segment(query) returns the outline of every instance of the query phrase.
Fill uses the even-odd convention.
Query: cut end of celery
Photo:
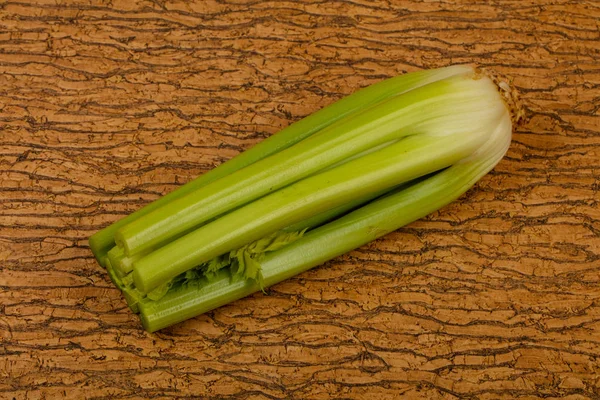
[[[106,267],[105,260],[108,252],[112,247],[114,245],[114,241],[111,240],[112,244],[108,243],[100,232],[99,232],[89,238],[89,246],[93,254],[97,261],[102,267]]]

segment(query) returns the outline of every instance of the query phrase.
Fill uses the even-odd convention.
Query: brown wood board
[[[600,215],[599,202],[600,146],[600,3],[596,1],[377,1],[355,0],[268,2],[256,1],[20,1],[0,3],[0,399],[73,398],[217,398],[221,399],[548,398],[590,399],[600,397]],[[366,85],[401,73],[460,63],[475,63],[511,77],[524,100],[530,120],[518,128],[506,158],[459,201],[386,237],[268,290],[155,334],[145,333],[88,249],[87,239],[92,233],[233,156],[298,119]]]

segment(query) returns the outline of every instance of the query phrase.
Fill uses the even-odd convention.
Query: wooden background
[[[474,1],[379,1],[353,0],[265,2],[252,0],[200,1],[103,1],[15,0],[0,1],[0,399],[72,398],[356,399],[419,398],[443,399],[466,398],[600,398],[600,90],[600,1]],[[145,333],[88,249],[86,238],[93,232],[229,158],[298,119],[359,88],[397,74],[458,63],[476,63],[512,77],[525,102],[530,120],[518,129],[506,159],[460,201],[377,242],[272,288],[267,296],[258,294],[156,334]]]

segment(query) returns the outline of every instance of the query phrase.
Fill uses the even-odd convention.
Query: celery
[[[502,158],[510,142],[512,126],[510,113],[516,109],[506,85],[496,86],[490,78],[468,67],[452,67],[431,73],[407,74],[404,80],[390,80],[379,83],[394,82],[393,89],[363,89],[369,96],[348,101],[341,101],[292,126],[302,127],[282,131],[287,139],[272,140],[273,144],[235,159],[211,177],[198,180],[127,221],[101,231],[94,242],[96,257],[105,264],[111,277],[133,310],[139,311],[145,329],[154,331],[199,314],[279,282],[384,235],[455,200],[485,174]],[[340,103],[352,109],[338,108]],[[332,109],[344,115],[338,117]]]
[[[123,275],[130,273],[133,269],[133,263],[141,258],[146,255],[150,253],[150,251],[139,253],[132,256],[127,256],[122,248],[115,246],[107,253],[107,257],[116,273]]]

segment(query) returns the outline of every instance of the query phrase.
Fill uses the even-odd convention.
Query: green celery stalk
[[[127,256],[122,247],[114,246],[107,254],[109,260],[114,271],[122,276],[127,274],[133,271],[133,263],[141,258],[146,255],[150,253],[150,251],[135,254],[131,256]]]
[[[403,187],[346,215],[307,233],[304,237],[279,250],[267,254],[261,263],[264,286],[270,286],[289,278],[372,241],[433,212],[457,199],[493,168],[503,157],[510,143],[512,126],[508,113],[499,123],[487,142],[471,155],[444,170],[408,187]],[[168,293],[159,301],[140,304],[140,318],[145,329],[151,333],[224,305],[260,290],[259,284],[253,280],[233,280],[228,270],[222,270],[210,281],[202,278],[194,285],[179,288]]]
[[[121,268],[117,268],[117,265],[122,263],[122,261],[126,256],[123,249],[117,246],[114,246],[113,248],[108,251],[106,255],[110,263],[112,268],[119,271],[119,272],[122,276],[126,272]],[[129,272],[131,271],[126,271]]]
[[[155,201],[94,234],[89,240],[90,247],[99,263],[104,266],[108,251],[115,246],[115,234],[118,230],[175,200],[185,196],[210,183],[293,145],[337,121],[342,119],[349,115],[379,102],[387,98],[448,77],[464,73],[471,68],[465,66],[455,66],[444,68],[417,72],[399,76],[383,81],[360,90],[353,94],[344,98],[285,128],[277,134],[273,135],[246,151]]]

